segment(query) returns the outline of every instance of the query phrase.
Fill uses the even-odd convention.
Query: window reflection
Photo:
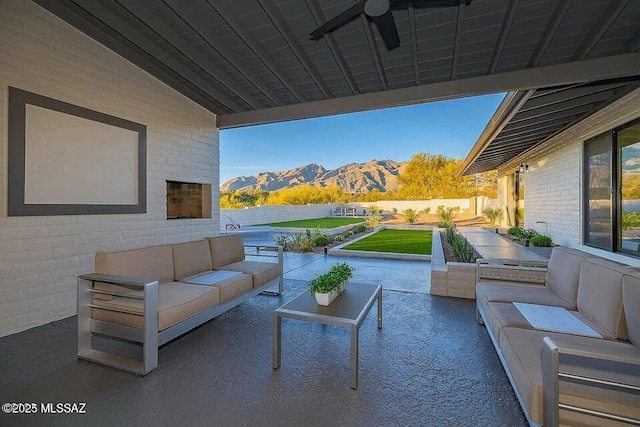
[[[619,242],[619,249],[627,251],[640,252],[640,123],[620,131],[617,136],[619,165],[621,189],[621,198]]]

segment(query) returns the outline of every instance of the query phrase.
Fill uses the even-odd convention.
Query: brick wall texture
[[[582,244],[582,163],[584,141],[640,117],[640,90],[637,90],[556,136],[535,151],[524,160],[529,164],[529,169],[525,176],[525,227],[534,229],[542,233],[547,233],[556,244],[583,249]],[[628,262],[633,261],[628,257],[618,258],[603,251],[598,251],[599,255]]]
[[[0,337],[76,314],[76,275],[94,271],[94,252],[186,241],[218,233],[219,138],[214,115],[28,0],[0,1],[0,170],[0,219]],[[56,216],[42,217],[7,217],[7,99],[8,85],[147,125],[147,213],[134,215]],[[212,189],[213,218],[166,221],[166,180],[209,183]]]

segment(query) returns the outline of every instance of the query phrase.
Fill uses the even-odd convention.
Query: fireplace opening
[[[211,184],[190,183],[173,181],[166,181],[167,219],[204,218],[211,218]]]

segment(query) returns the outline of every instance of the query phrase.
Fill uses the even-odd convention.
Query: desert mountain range
[[[266,172],[251,176],[242,176],[230,179],[221,185],[221,191],[226,192],[234,190],[256,190],[275,191],[304,184],[315,185],[323,187],[339,185],[345,193],[367,193],[375,189],[382,191],[394,191],[398,189],[397,178],[405,162],[398,162],[391,160],[372,160],[365,163],[350,163],[328,171],[322,166],[314,163],[288,170],[275,172]]]

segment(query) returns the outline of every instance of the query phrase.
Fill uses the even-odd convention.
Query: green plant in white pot
[[[309,283],[308,290],[315,295],[316,300],[319,305],[328,306],[336,297],[342,293],[348,281],[353,275],[355,269],[347,263],[341,263],[335,265],[327,272],[312,279]]]

